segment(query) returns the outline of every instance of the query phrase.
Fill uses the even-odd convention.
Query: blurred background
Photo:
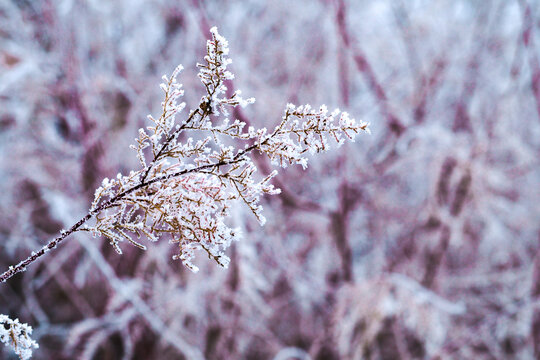
[[[120,257],[106,241],[79,234],[0,287],[0,312],[30,324],[41,347],[33,353],[35,359],[489,359],[540,359],[540,2],[536,0],[317,0],[274,1],[6,0],[0,2],[0,259],[2,272],[85,215],[101,180],[139,167],[135,152],[128,149],[140,127],[148,126],[146,115],[159,113],[162,92],[158,89],[162,74],[170,74],[179,62],[186,68],[179,80],[185,85],[187,108],[197,105],[202,93],[195,65],[205,55],[205,41],[213,24],[229,40],[235,80],[228,85],[258,99],[253,106],[235,111],[234,116],[256,127],[272,127],[279,122],[286,103],[336,106],[371,124],[372,136],[361,134],[356,141],[312,160],[307,171],[294,167],[282,170],[275,183],[284,193],[262,200],[268,225],[260,227],[247,207],[238,206],[230,220],[245,236],[228,250],[233,262],[226,271],[200,254],[195,262],[202,270],[195,275],[170,257],[174,249],[164,240],[144,252],[126,245]],[[271,164],[261,157],[256,164],[267,173]],[[2,358],[13,359],[9,349],[0,349]]]

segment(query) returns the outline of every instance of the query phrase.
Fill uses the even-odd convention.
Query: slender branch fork
[[[146,180],[152,168],[173,139],[177,137],[191,122],[198,113],[202,120],[212,112],[207,108],[201,110],[199,108],[191,112],[183,124],[166,139],[152,161],[147,168],[143,175],[141,182],[137,185],[115,196],[89,212],[69,229],[61,231],[61,234],[37,251],[32,253],[31,255],[14,266],[10,266],[5,272],[0,275],[0,283],[5,282],[16,274],[25,271],[28,266],[52,249],[56,248],[59,243],[72,234],[80,230],[81,226],[91,219],[95,215],[101,211],[116,205],[116,203],[127,195],[135,191],[157,182],[166,180],[184,175],[190,173],[198,172],[212,168],[218,168],[222,166],[229,165],[239,162],[243,156],[267,141],[277,133],[277,130],[264,141],[258,144],[254,144],[238,152],[232,160],[228,161],[222,161],[212,164],[207,164],[191,169],[187,169],[174,173],[154,178],[148,181]],[[210,98],[214,94],[221,81],[211,89],[206,89]],[[173,79],[169,79],[169,87]],[[168,97],[166,97],[164,102],[168,102]]]
[[[172,140],[179,135],[198,113],[203,118],[210,114],[208,110],[204,110],[201,114],[199,109],[192,111],[182,126],[170,135],[162,145],[159,151],[147,168],[143,176],[141,181],[138,185],[126,190],[92,210],[91,210],[68,230],[63,230],[59,236],[52,240],[38,251],[31,254],[31,255],[14,266],[10,266],[5,272],[0,275],[0,283],[5,282],[16,274],[25,271],[28,266],[46,253],[54,248],[67,237],[75,232],[96,214],[105,209],[115,206],[116,202],[132,192],[157,182],[214,167],[218,167],[231,164],[237,162],[242,156],[256,148],[255,144],[239,152],[232,161],[226,162],[224,161],[213,164],[209,164],[190,169],[183,170],[175,173],[145,181],[156,162]],[[214,90],[208,92],[210,96],[216,91]]]
[[[28,266],[46,253],[54,248],[67,237],[75,232],[79,231],[80,227],[83,225],[95,215],[101,211],[116,205],[116,203],[127,195],[135,191],[157,182],[174,178],[191,173],[198,172],[212,168],[218,168],[222,166],[234,164],[242,160],[243,156],[257,148],[266,142],[277,133],[277,128],[275,132],[260,143],[254,144],[238,152],[232,160],[203,165],[191,169],[187,169],[170,174],[154,178],[148,181],[144,180],[139,184],[115,196],[89,212],[68,230],[63,230],[59,236],[52,240],[38,251],[31,254],[31,255],[14,266],[10,266],[5,272],[0,275],[0,282],[2,283],[14,276],[17,273],[25,271]],[[143,179],[145,179],[149,171],[148,169]],[[149,167],[153,167],[153,162]]]
[[[217,163],[204,165],[196,168],[188,169],[140,183],[140,184],[124,191],[113,198],[105,202],[98,207],[90,211],[69,229],[62,231],[60,235],[41,248],[41,249],[14,266],[10,266],[9,269],[0,275],[0,282],[4,282],[16,274],[24,271],[32,263],[49,251],[55,248],[62,241],[67,237],[80,229],[80,227],[93,217],[96,214],[105,209],[115,206],[116,202],[132,192],[157,182],[184,175],[190,173],[201,171],[209,168],[222,166],[231,164],[238,161],[236,158],[235,161]]]

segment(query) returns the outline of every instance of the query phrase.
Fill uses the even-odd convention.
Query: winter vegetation
[[[532,0],[351,1],[347,0],[251,1],[9,1],[0,2],[0,268],[5,271],[0,287],[0,358],[45,359],[401,359],[454,358],[493,359],[540,357],[540,27],[540,2]],[[372,135],[344,142],[367,129],[365,122],[354,122],[347,113],[290,104],[327,104],[329,109],[340,108],[369,123]]]
[[[263,194],[279,194],[280,190],[275,188],[270,182],[277,174],[275,170],[260,180],[255,178],[257,168],[249,156],[256,151],[267,156],[273,164],[283,167],[293,164],[301,164],[303,168],[307,167],[306,151],[313,154],[328,150],[330,137],[340,146],[347,138],[351,140],[362,130],[369,132],[367,123],[357,124],[347,113],[336,110],[330,113],[324,105],[313,111],[309,105],[299,106],[287,104],[282,120],[270,133],[266,128],[244,130],[246,123],[239,120],[220,119],[220,115],[229,116],[228,107],[245,106],[254,102],[254,98],[242,99],[240,89],[227,96],[225,81],[234,79],[234,75],[226,68],[230,63],[228,41],[219,34],[216,27],[211,27],[211,37],[207,42],[204,63],[196,65],[200,68],[198,75],[206,92],[195,109],[190,110],[185,120],[178,123],[175,118],[182,113],[187,103],[177,101],[184,96],[183,85],[176,81],[184,66],[179,65],[169,78],[163,75],[161,87],[164,93],[161,115],[156,119],[150,115],[151,126],[139,129],[137,144],[131,146],[136,152],[141,168],[126,175],[119,173],[115,179],[105,178],[97,190],[89,212],[68,230],[61,230],[60,235],[27,258],[0,275],[0,282],[6,281],[58,246],[60,242],[77,231],[85,231],[108,239],[117,253],[122,254],[120,243],[125,241],[142,250],[148,249],[138,240],[142,236],[155,243],[164,235],[169,237],[169,242],[178,245],[178,253],[171,258],[180,261],[194,273],[200,270],[192,261],[196,250],[202,250],[225,269],[231,260],[224,252],[238,236],[239,230],[227,226],[226,220],[235,201],[244,202],[262,226],[266,221],[259,203]],[[2,341],[12,346],[17,354],[25,360],[31,356],[31,347],[38,345],[27,336],[33,331],[29,326],[0,314],[0,320],[9,327],[2,336]],[[226,143],[230,139],[245,143],[240,149]],[[196,132],[183,142],[178,140],[181,134],[190,131]],[[202,133],[209,135],[198,140],[193,140]]]

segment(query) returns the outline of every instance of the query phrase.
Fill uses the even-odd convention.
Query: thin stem
[[[195,115],[195,114],[199,113],[199,109],[192,111],[189,116],[181,127],[179,128],[170,135],[163,144],[159,151],[156,155],[153,160],[149,165],[142,179],[142,184],[145,181],[150,171],[171,141],[189,124]],[[202,118],[204,118],[205,114],[203,112]]]
[[[141,182],[144,183],[151,170],[160,157],[168,146],[171,141],[181,133],[190,123],[193,119],[196,114],[201,114],[201,121],[210,114],[210,110],[207,105],[203,110],[202,115],[199,110],[203,108],[202,107],[204,103],[201,103],[197,109],[192,111],[189,116],[184,123],[169,136],[163,144],[158,152],[146,170]],[[221,81],[218,81],[218,86],[214,85],[214,87],[211,91],[207,88],[208,99],[211,99],[215,92],[217,87],[221,84]],[[166,96],[165,105],[168,99],[168,94]],[[164,112],[161,117],[165,117],[165,109]],[[169,83],[169,89],[172,79],[172,77]]]
[[[25,271],[28,265],[29,265],[45,254],[45,253],[54,248],[63,240],[68,236],[75,232],[87,221],[96,213],[91,211],[81,219],[67,231],[63,231],[60,236],[52,240],[46,245],[42,247],[39,251],[33,252],[31,256],[20,262],[14,266],[10,266],[8,270],[3,273],[0,277],[0,282],[4,282],[19,272]]]
[[[0,275],[0,282],[4,282],[16,274],[24,271],[32,263],[49,251],[57,247],[60,242],[73,233],[80,230],[80,227],[93,217],[96,214],[105,209],[116,206],[117,202],[129,194],[135,191],[155,183],[191,173],[198,172],[211,168],[218,168],[222,166],[229,165],[239,162],[245,154],[255,149],[259,146],[255,144],[239,152],[233,159],[228,161],[221,161],[216,163],[203,165],[195,168],[187,169],[170,174],[154,178],[148,181],[143,181],[137,185],[120,193],[89,212],[68,230],[62,231],[60,235],[41,248],[38,252],[33,252],[31,255],[14,266],[10,266],[5,272]]]

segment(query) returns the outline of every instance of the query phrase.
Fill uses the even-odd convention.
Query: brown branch
[[[188,118],[183,124],[180,128],[173,132],[166,140],[156,155],[153,160],[149,165],[142,179],[143,183],[146,179],[150,171],[155,164],[156,160],[160,159],[159,158],[172,140],[179,135],[180,132],[190,123],[193,118],[195,114],[199,113],[199,109],[192,111]],[[204,118],[206,113],[202,113],[202,118]]]

